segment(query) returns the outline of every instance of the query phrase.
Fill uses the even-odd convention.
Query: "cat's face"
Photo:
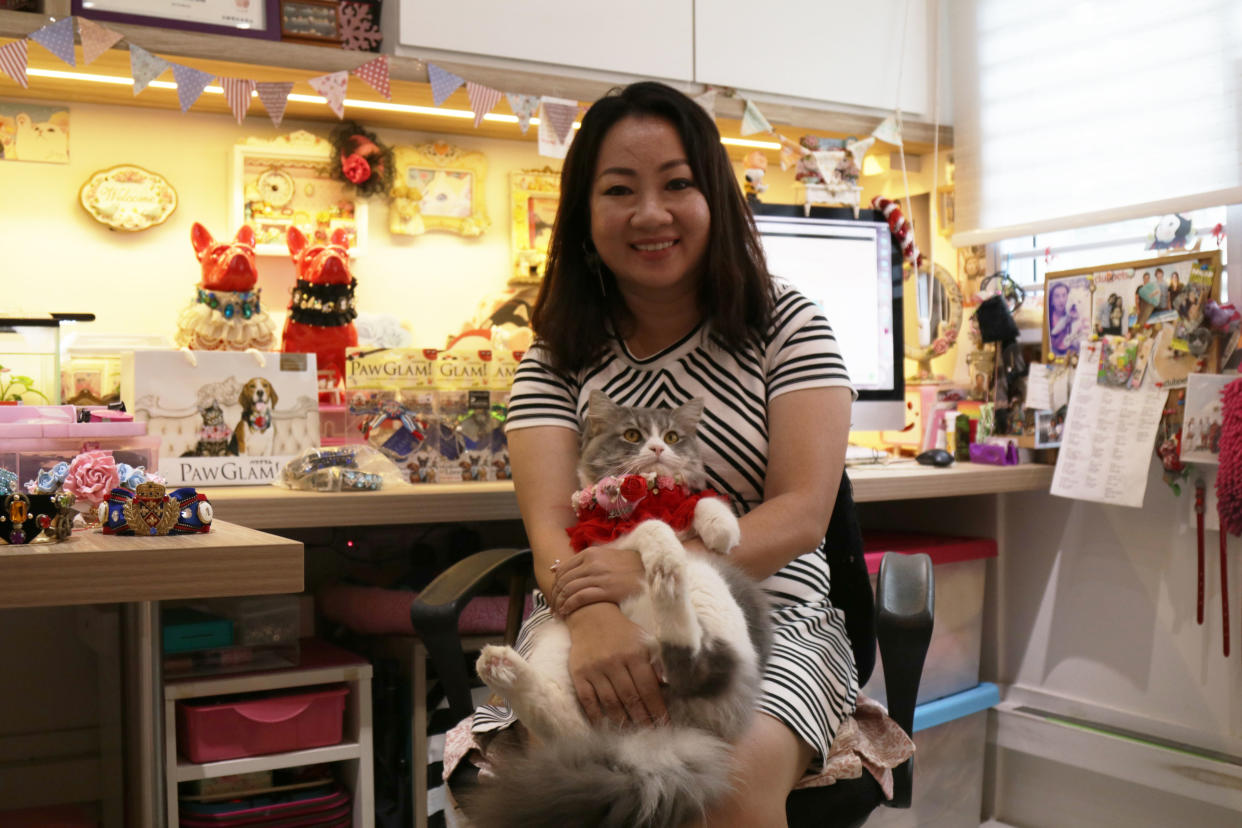
[[[608,475],[642,474],[681,475],[692,489],[702,488],[706,481],[695,430],[703,410],[703,400],[696,399],[676,409],[643,408],[618,406],[599,391],[593,391],[589,401],[586,432],[584,436],[578,472],[581,484],[585,487]]]

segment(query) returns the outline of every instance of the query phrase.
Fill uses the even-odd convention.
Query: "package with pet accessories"
[[[352,348],[347,351],[345,379],[348,410],[347,443],[364,443],[379,451],[396,464],[412,483],[435,482],[436,444],[431,438],[435,416],[434,375],[438,354],[435,349],[398,348],[392,349]]]
[[[488,385],[492,355],[491,350],[458,350],[439,353],[435,371],[436,422],[434,430],[438,454],[436,470],[437,479],[442,482],[476,481],[487,480],[492,455],[491,442],[496,423],[490,414],[491,403]]]
[[[495,424],[491,436],[491,453],[488,480],[512,480],[507,438],[504,427],[515,374],[524,352],[500,350],[494,353],[488,380],[490,407],[489,412]]]

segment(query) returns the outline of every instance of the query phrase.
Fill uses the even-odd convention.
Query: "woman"
[[[707,399],[700,431],[710,485],[730,498],[741,517],[742,541],[731,557],[769,592],[777,633],[758,716],[735,752],[736,792],[707,816],[707,825],[784,825],[784,797],[813,761],[823,757],[840,722],[855,708],[857,679],[841,615],[828,604],[828,572],[820,550],[843,467],[853,390],[827,323],[813,304],[791,289],[773,286],[755,230],[714,123],[694,101],[661,83],[638,83],[598,101],[587,112],[565,162],[559,210],[532,324],[539,342],[517,370],[507,425],[515,486],[541,590],[551,603],[526,622],[529,629],[551,610],[565,617],[571,636],[570,668],[588,718],[655,727],[666,711],[639,629],[621,614],[617,602],[638,589],[642,572],[638,555],[597,547],[573,555],[564,529],[575,520],[569,505],[588,395],[598,387],[622,405],[676,406],[698,396]],[[511,721],[502,710],[483,708],[475,715],[476,731],[494,729]]]

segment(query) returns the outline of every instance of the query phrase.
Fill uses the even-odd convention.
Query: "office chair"
[[[912,733],[916,694],[932,630],[934,609],[932,564],[927,554],[885,553],[873,595],[863,553],[862,536],[847,475],[843,474],[825,543],[831,576],[830,599],[845,615],[845,626],[854,652],[860,687],[872,674],[878,640],[885,676],[889,714],[908,735]],[[443,684],[452,716],[457,721],[473,712],[470,690],[470,670],[457,629],[457,617],[474,592],[495,573],[515,570],[529,572],[532,559],[530,549],[493,549],[479,552],[444,571],[411,603],[411,619]],[[886,800],[878,783],[870,774],[822,787],[793,790],[786,802],[789,825],[851,828],[862,825],[873,810],[880,806],[910,808],[913,784],[913,757],[894,769],[893,799]],[[451,781],[451,789],[473,785],[475,772],[463,762]]]

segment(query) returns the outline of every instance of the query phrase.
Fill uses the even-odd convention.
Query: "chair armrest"
[[[912,734],[914,712],[921,675],[933,628],[934,614],[934,577],[930,557],[924,553],[906,554],[889,552],[882,559],[877,581],[877,635],[884,672],[889,714],[907,734]],[[894,769],[894,796],[887,804],[893,807],[909,807],[912,799],[913,757]]]
[[[438,575],[411,604],[410,612],[413,628],[422,641],[444,687],[449,707],[455,718],[463,718],[474,709],[469,688],[469,675],[458,631],[458,618],[469,599],[490,576],[506,567],[517,567],[517,571],[529,571],[531,564],[529,549],[500,548],[480,551],[456,563]],[[511,590],[511,600],[517,591],[520,611],[520,590]]]

